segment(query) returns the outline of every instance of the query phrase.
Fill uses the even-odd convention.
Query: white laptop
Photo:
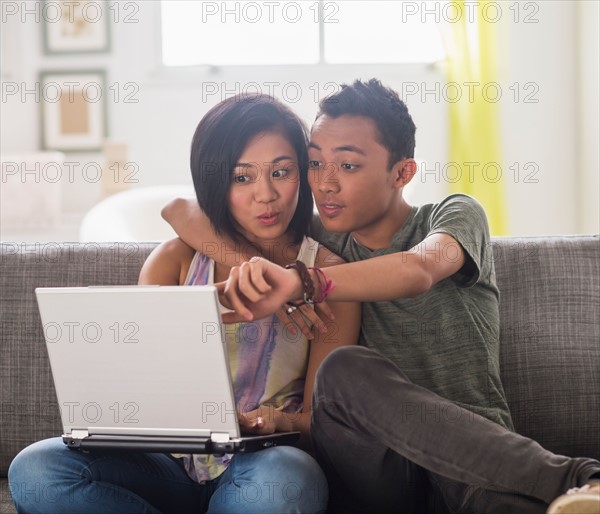
[[[278,433],[266,436],[241,437],[238,421],[217,294],[214,286],[99,286],[101,287],[37,288],[36,293],[63,426],[63,440],[69,447],[86,450],[98,448],[180,453],[230,453],[254,451],[282,444],[291,444],[299,438],[299,432]]]

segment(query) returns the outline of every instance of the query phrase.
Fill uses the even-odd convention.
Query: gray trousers
[[[318,371],[313,402],[312,437],[317,458],[327,476],[330,490],[329,513],[406,513],[443,512],[485,514],[544,513],[549,503],[569,488],[584,485],[592,476],[600,478],[600,462],[592,459],[567,457],[553,454],[534,441],[514,433],[487,419],[463,409],[428,390],[412,383],[395,364],[375,351],[364,347],[353,346],[336,349],[324,361]],[[436,412],[453,412],[452,416],[436,415]]]

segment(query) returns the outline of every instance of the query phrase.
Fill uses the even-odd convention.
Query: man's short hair
[[[345,115],[356,116],[363,116],[370,119],[374,122],[378,132],[378,140],[389,152],[388,170],[401,159],[414,157],[416,127],[405,104],[393,89],[383,86],[378,79],[371,79],[366,82],[357,79],[352,85],[343,84],[339,91],[324,98],[320,103],[317,118],[323,115],[335,118]]]

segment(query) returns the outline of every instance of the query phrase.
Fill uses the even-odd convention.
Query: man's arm
[[[444,233],[434,233],[408,251],[373,258],[357,262],[328,267],[325,272],[335,285],[335,289],[328,296],[329,301],[382,301],[415,297],[427,291],[440,281],[458,272],[469,259],[461,245],[452,237]],[[263,259],[254,259],[232,269],[228,282],[218,286],[228,299],[236,313],[224,316],[224,320],[228,322],[264,317],[273,312],[285,302],[302,299],[303,285],[296,271],[284,269]],[[319,290],[319,279],[311,272],[314,284]]]
[[[450,234],[436,233],[429,236],[419,244],[409,250],[330,268],[326,271],[328,278],[332,279],[337,288],[327,298],[338,301],[382,301],[416,297],[425,292],[442,280],[451,276],[460,270],[468,259],[461,245]]]
[[[237,245],[228,238],[217,234],[208,218],[204,213],[195,199],[176,198],[169,203],[161,210],[161,216],[168,222],[183,241],[196,250],[201,252],[219,263],[228,267],[237,266],[257,254],[257,249],[251,246],[244,247]],[[250,252],[247,256],[244,252]]]

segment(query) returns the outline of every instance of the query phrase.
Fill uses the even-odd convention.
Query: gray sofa
[[[501,292],[501,355],[502,377],[517,431],[533,438],[555,453],[600,458],[600,241],[598,236],[570,236],[534,238],[503,238],[493,240],[498,286]],[[135,284],[142,263],[156,243],[138,244],[47,244],[25,245],[5,242],[0,249],[0,512],[14,512],[7,487],[6,477],[8,466],[16,454],[31,442],[61,434],[61,424],[33,288],[45,286],[82,286],[94,284]]]

